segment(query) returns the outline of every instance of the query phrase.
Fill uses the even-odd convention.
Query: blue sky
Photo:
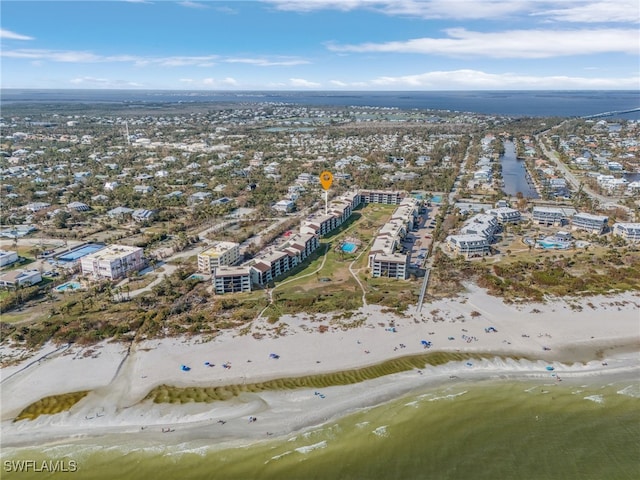
[[[113,1],[58,1],[2,0],[0,7],[0,33],[1,87],[6,88],[95,88],[217,90],[403,90],[640,89],[640,3],[636,0],[306,0],[208,1],[129,0]]]

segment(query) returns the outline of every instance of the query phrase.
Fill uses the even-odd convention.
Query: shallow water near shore
[[[640,381],[617,379],[606,385],[601,377],[560,382],[549,378],[528,381],[498,380],[452,383],[445,386],[431,387],[382,405],[360,411],[332,422],[281,438],[272,439],[265,435],[265,440],[231,448],[217,446],[209,440],[198,440],[172,445],[128,443],[126,435],[73,442],[60,442],[55,445],[35,448],[2,449],[3,478],[53,478],[74,477],[73,473],[9,473],[6,461],[22,460],[77,462],[77,477],[85,479],[137,479],[147,477],[158,479],[427,479],[485,479],[508,478],[531,479],[636,479],[640,468],[637,446],[640,441]]]

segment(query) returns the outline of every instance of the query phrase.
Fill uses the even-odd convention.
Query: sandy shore
[[[274,325],[255,323],[250,334],[227,332],[211,340],[177,338],[147,341],[137,345],[128,356],[124,345],[104,343],[86,350],[75,346],[59,350],[49,344],[34,356],[2,370],[1,394],[2,446],[32,445],[64,439],[108,435],[135,435],[137,440],[181,442],[201,438],[220,443],[262,438],[267,434],[285,435],[439,382],[510,377],[551,378],[545,366],[551,365],[566,379],[607,374],[637,374],[640,370],[640,296],[632,294],[564,301],[557,300],[542,304],[508,305],[472,286],[465,295],[424,305],[422,312],[411,311],[401,318],[372,305],[342,323],[362,319],[362,326],[347,329],[329,317],[294,316],[281,320],[288,325],[276,335]],[[272,379],[338,371],[375,364],[394,358],[426,352],[421,340],[433,342],[429,351],[489,352],[495,354],[531,357],[537,361],[491,360],[461,362],[400,373],[357,384],[321,389],[322,397],[313,389],[244,394],[230,401],[181,405],[140,402],[152,388],[162,384],[178,386],[210,386],[249,383]],[[12,419],[25,407],[45,396],[82,390],[92,391],[68,412],[12,423]],[[21,353],[3,345],[0,350],[4,358]],[[248,416],[258,417],[258,422],[248,422]],[[320,325],[328,327],[328,331],[319,333]],[[192,368],[183,372],[181,364]],[[161,432],[170,428],[170,436]],[[269,358],[273,352],[280,358]]]

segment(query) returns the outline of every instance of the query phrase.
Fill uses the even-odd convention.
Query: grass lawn
[[[389,289],[383,292],[393,291],[394,300],[389,306],[397,307],[406,303],[410,299],[417,298],[412,291],[416,289],[404,282],[385,279],[369,279],[362,273],[367,269],[368,249],[371,241],[397,207],[393,205],[375,205],[366,206],[354,212],[350,220],[330,235],[321,240],[321,246],[311,260],[287,278],[277,283],[273,291],[274,302],[265,313],[273,322],[282,314],[303,312],[312,313],[353,310],[362,306],[362,289],[349,270],[349,266],[355,261],[354,268],[366,289],[390,285]],[[337,247],[347,238],[356,238],[360,244],[353,254],[341,252]]]

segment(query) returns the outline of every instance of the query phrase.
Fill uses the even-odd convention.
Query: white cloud
[[[428,19],[454,19],[458,20],[487,19],[496,19],[530,15],[547,17],[551,20],[574,22],[637,22],[640,14],[636,0],[554,0],[262,0],[280,10],[301,12],[305,13],[322,10],[352,11],[359,9],[369,10],[388,15],[416,17]]]
[[[229,63],[237,63],[254,65],[259,66],[293,66],[298,65],[309,64],[310,62],[305,60],[297,59],[280,59],[282,60],[275,59],[271,60],[263,58],[228,58],[223,61]]]
[[[179,56],[160,58],[147,58],[136,60],[135,62],[137,66],[156,65],[170,67],[192,66],[205,67],[209,67],[215,65],[215,61],[218,57],[215,55],[211,55],[207,56]]]
[[[599,78],[556,76],[538,76],[509,73],[496,74],[466,69],[451,71],[437,71],[414,75],[398,76],[385,76],[374,79],[370,83],[373,87],[393,89],[431,89],[435,90],[458,89],[477,90],[524,89],[636,89],[639,81],[640,77],[616,78]]]
[[[581,2],[576,5],[562,6],[548,10],[534,13],[531,15],[548,17],[553,20],[567,22],[594,23],[611,22],[632,23],[636,23],[640,22],[640,8],[637,0],[605,0],[607,1],[587,2]]]
[[[321,10],[330,10],[350,11],[358,9],[366,9],[389,15],[408,16],[436,19],[474,19],[499,18],[514,14],[527,12],[535,2],[531,0],[512,0],[508,1],[500,0],[262,0],[274,5],[279,10],[303,12],[309,12]],[[553,2],[542,2],[538,0],[538,3],[547,3],[554,6]]]
[[[329,83],[335,86],[340,87],[347,87],[348,85],[349,84],[338,80],[330,80],[330,82]]]
[[[88,52],[74,51],[58,51],[35,49],[20,49],[16,50],[4,50],[0,52],[0,56],[11,58],[18,58],[36,60],[46,60],[60,62],[68,62],[72,63],[83,62],[94,62],[101,61],[101,57],[97,55]]]
[[[88,76],[72,78],[69,82],[75,85],[90,86],[105,88],[113,88],[136,87],[143,87],[144,85],[136,82],[119,80],[113,80],[104,78],[100,78]]]
[[[292,66],[309,64],[309,61],[301,59],[288,57],[260,58],[222,57],[218,55],[158,57],[147,57],[131,55],[117,55],[107,56],[81,51],[62,51],[39,49],[22,49],[0,51],[1,57],[71,63],[86,63],[127,62],[139,67],[151,66],[174,67],[194,66],[199,67],[210,67],[215,66],[217,62],[234,63],[252,65],[261,67],[278,66]]]
[[[290,84],[290,86],[294,87],[307,88],[311,88],[320,87],[321,84],[303,79],[297,78],[291,78],[290,80],[289,78]]]
[[[237,80],[231,77],[227,77],[223,79],[206,78],[201,81],[202,85],[210,87],[237,86],[238,84]]]
[[[187,0],[187,1],[178,2],[178,5],[188,8],[199,9],[204,9],[209,8],[209,6],[205,4],[191,1]]]
[[[4,29],[0,29],[0,38],[2,39],[19,40],[33,40],[34,38],[32,37],[20,34]]]
[[[640,53],[640,46],[637,29],[599,29],[567,30],[516,30],[490,33],[469,31],[465,29],[458,28],[445,30],[449,38],[421,38],[383,43],[366,43],[358,45],[328,45],[328,49],[339,52],[365,52],[410,53],[456,56],[479,56],[497,58],[543,58],[572,55],[579,55],[616,52],[636,55]]]

